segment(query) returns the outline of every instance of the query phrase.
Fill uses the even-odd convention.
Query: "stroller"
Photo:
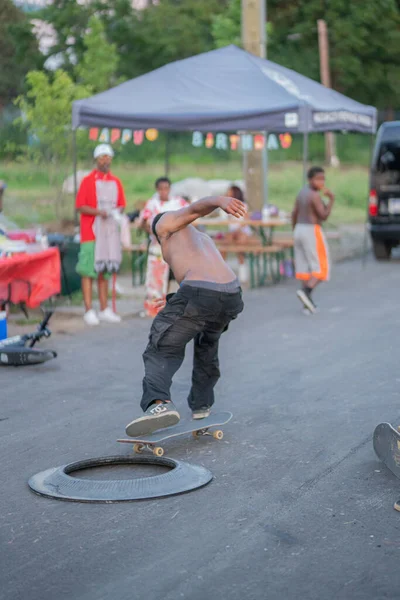
[[[51,333],[47,326],[54,310],[44,311],[44,317],[42,321],[35,332],[28,334],[11,337],[0,341],[0,366],[16,366],[31,365],[43,363],[56,357],[57,353],[52,350],[45,350],[33,349],[34,345],[41,339],[50,337]]]

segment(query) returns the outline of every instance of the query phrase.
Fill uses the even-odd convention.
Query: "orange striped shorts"
[[[296,278],[307,282],[312,276],[322,281],[328,281],[330,277],[330,266],[329,251],[323,231],[320,225],[308,224],[296,224],[294,231],[294,246],[295,260]]]

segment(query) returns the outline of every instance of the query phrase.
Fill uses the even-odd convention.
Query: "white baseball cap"
[[[94,158],[96,159],[100,156],[106,155],[112,157],[114,157],[114,152],[111,146],[107,144],[100,144],[95,148],[94,153]]]

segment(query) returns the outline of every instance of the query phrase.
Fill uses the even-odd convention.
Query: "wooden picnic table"
[[[206,227],[210,226],[223,227],[227,227],[232,224],[235,224],[243,226],[249,226],[257,230],[264,245],[272,245],[273,232],[275,228],[290,225],[290,220],[282,218],[254,219],[245,218],[237,219],[221,218],[215,217],[217,218],[201,218],[194,222],[194,225],[198,225]]]

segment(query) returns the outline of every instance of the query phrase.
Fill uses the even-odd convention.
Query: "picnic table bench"
[[[254,288],[278,282],[286,276],[282,268],[285,258],[285,249],[277,244],[265,246],[258,244],[247,244],[243,245],[229,244],[217,241],[216,245],[220,252],[226,254],[244,254],[248,260],[250,275],[250,288]]]
[[[140,243],[128,245],[123,248],[123,252],[129,252],[131,256],[131,261],[132,283],[133,286],[139,285],[143,285],[145,282],[146,273],[147,257],[148,253],[149,241],[147,240]]]

